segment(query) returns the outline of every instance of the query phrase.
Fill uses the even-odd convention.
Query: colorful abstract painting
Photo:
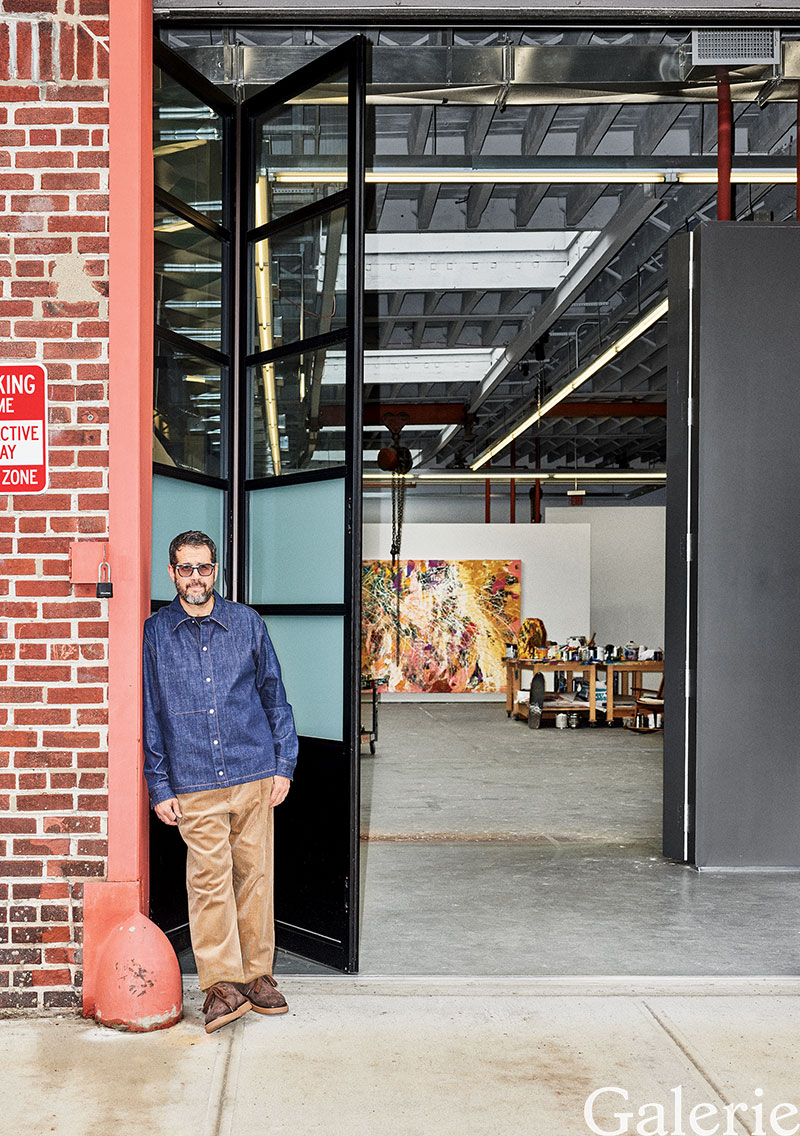
[[[520,560],[412,561],[400,562],[400,655],[398,664],[395,656],[397,581],[389,561],[365,561],[363,567],[362,673],[378,678],[387,676],[389,692],[502,692],[505,688],[505,643],[515,641],[520,627]]]

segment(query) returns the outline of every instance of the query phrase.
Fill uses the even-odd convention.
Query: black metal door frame
[[[301,751],[315,750],[323,760],[317,764],[320,780],[314,791],[323,801],[340,796],[345,807],[336,817],[339,836],[325,847],[342,860],[343,890],[330,906],[341,922],[341,934],[330,936],[282,922],[280,908],[280,875],[284,886],[303,892],[304,881],[284,877],[303,870],[303,865],[277,854],[276,923],[278,945],[351,973],[358,966],[360,669],[361,454],[362,339],[363,311],[364,138],[366,39],[357,36],[240,105],[236,103],[157,39],[153,58],[170,76],[225,117],[222,224],[217,225],[163,191],[156,190],[156,199],[187,220],[233,243],[224,294],[228,315],[221,353],[162,328],[157,336],[228,365],[227,466],[223,479],[155,464],[153,472],[227,489],[227,576],[224,593],[245,602],[248,565],[247,492],[253,489],[343,476],[346,514],[343,605],[253,605],[264,614],[338,614],[344,619],[343,696],[343,742],[337,743],[316,739],[301,739]],[[344,347],[347,362],[345,467],[338,469],[248,480],[246,476],[248,425],[247,375],[253,364],[336,344]],[[271,236],[294,223],[328,212],[339,204],[347,207],[347,279],[348,317],[347,328],[257,354],[249,354],[245,313],[249,309],[248,248],[252,240]],[[256,114],[291,99],[346,68],[348,73],[348,188],[258,228],[253,227],[252,208],[254,177],[253,125]],[[188,945],[185,920],[166,908],[156,895],[153,916],[173,938],[178,949]],[[183,845],[164,848],[159,825],[151,863],[171,885],[179,878],[172,869]],[[299,821],[293,793],[276,816],[276,840],[281,843]],[[326,769],[346,767],[346,784],[325,782]]]
[[[363,369],[364,143],[366,39],[358,35],[237,106],[239,151],[238,288],[236,311],[252,311],[249,249],[256,243],[342,206],[346,207],[347,328],[302,339],[261,352],[247,352],[253,340],[245,319],[239,318],[238,382],[237,561],[236,595],[248,603],[249,545],[247,496],[250,491],[306,482],[318,482],[344,475],[345,523],[344,603],[340,604],[251,604],[262,615],[336,615],[344,618],[344,652],[342,673],[343,743],[314,738],[300,737],[300,767],[313,764],[318,786],[297,786],[276,815],[276,840],[283,844],[297,840],[297,832],[309,823],[324,830],[326,801],[339,801],[349,816],[346,850],[334,835],[332,854],[346,857],[341,890],[327,919],[340,927],[333,936],[281,918],[281,900],[297,882],[291,879],[294,870],[314,872],[314,855],[299,869],[283,855],[276,859],[276,933],[278,946],[350,973],[358,968],[360,747],[360,668],[362,413]],[[268,477],[246,477],[250,404],[247,376],[253,366],[332,346],[344,346],[346,361],[345,468],[303,471]],[[256,227],[252,204],[256,175],[255,119],[259,114],[283,104],[345,70],[348,75],[347,188]],[[327,782],[326,775],[339,756],[340,775],[347,778],[345,796],[341,784]],[[326,917],[309,909],[310,923]]]

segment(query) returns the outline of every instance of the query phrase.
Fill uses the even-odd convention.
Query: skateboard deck
[[[545,691],[545,681],[543,673],[538,673],[533,676],[530,687],[528,725],[532,729],[537,729],[541,723]]]

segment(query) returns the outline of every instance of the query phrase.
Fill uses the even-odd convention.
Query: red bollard
[[[182,983],[177,957],[164,932],[137,910],[115,926],[109,933],[99,952],[94,1017],[99,1024],[130,1032],[146,1032],[170,1027],[182,1019]]]

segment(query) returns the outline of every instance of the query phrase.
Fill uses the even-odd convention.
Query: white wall
[[[652,648],[664,646],[665,548],[665,507],[595,507],[546,507],[544,529],[575,527],[581,530],[588,524],[591,529],[591,623],[599,644],[626,644],[629,640]]]
[[[402,533],[401,559],[433,559],[456,560],[483,559],[521,559],[521,618],[542,618],[550,638],[562,642],[569,636],[590,634],[590,524],[555,525],[467,524],[405,524]],[[390,558],[391,525],[366,523],[363,529],[363,556],[365,560]]]

